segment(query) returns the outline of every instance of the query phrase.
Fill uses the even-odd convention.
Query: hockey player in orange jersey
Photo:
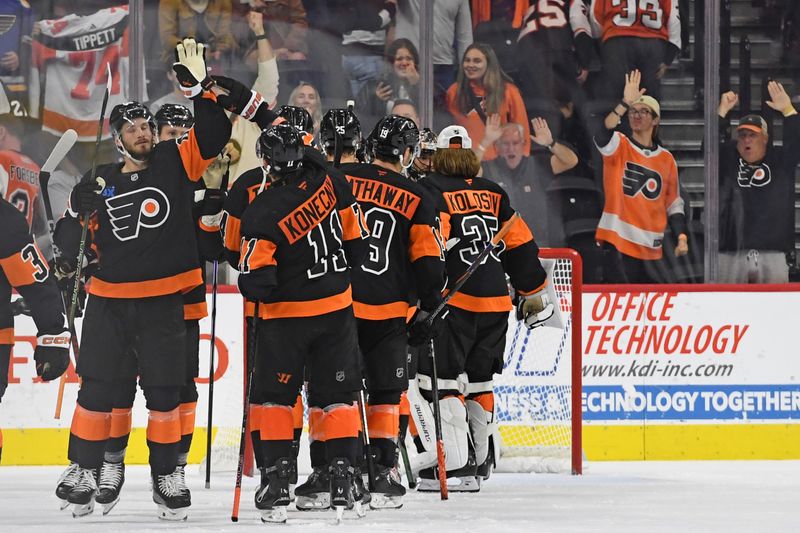
[[[674,255],[681,256],[689,252],[683,201],[679,194],[678,168],[672,154],[657,143],[656,134],[660,119],[660,104],[640,87],[641,73],[635,70],[627,74],[623,97],[605,119],[605,130],[594,139],[602,156],[605,204],[596,234],[596,241],[605,244],[604,278],[607,283],[656,283],[650,264],[662,257],[662,245],[668,217],[672,232],[679,237]],[[630,137],[615,130],[627,112],[632,133]]]

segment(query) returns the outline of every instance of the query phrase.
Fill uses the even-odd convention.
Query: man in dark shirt
[[[769,99],[766,104],[783,114],[784,139],[782,147],[770,147],[768,125],[762,116],[748,115],[739,120],[735,141],[730,141],[728,113],[738,102],[738,94],[731,92],[722,95],[719,110],[722,148],[720,158],[720,235],[719,280],[728,283],[788,283],[788,268],[786,254],[794,249],[794,171],[800,159],[800,117],[780,82],[772,81],[768,83]]]
[[[539,244],[546,247],[558,247],[564,244],[563,228],[557,206],[548,202],[546,190],[556,175],[566,172],[577,165],[578,159],[574,151],[565,145],[554,140],[547,123],[544,119],[537,118],[532,121],[534,147],[530,156],[525,156],[523,139],[524,131],[519,124],[509,123],[502,128],[500,137],[495,143],[499,157],[495,160],[483,163],[483,176],[500,184],[508,193],[511,201],[530,228]]]

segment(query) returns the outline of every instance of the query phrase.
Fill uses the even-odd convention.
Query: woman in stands
[[[483,161],[495,159],[498,155],[491,143],[483,143],[487,120],[491,120],[500,126],[509,122],[521,124],[525,129],[525,155],[530,155],[530,137],[529,122],[522,97],[519,90],[502,70],[492,48],[482,43],[474,43],[466,49],[455,83],[446,91],[447,108],[457,123],[465,127],[476,146],[474,150]]]
[[[387,49],[385,57],[387,64],[386,72],[380,79],[368,81],[359,93],[357,100],[361,111],[377,118],[390,114],[395,101],[402,100],[408,100],[416,104],[418,103],[420,75],[418,71],[419,61],[419,54],[413,43],[409,39],[401,38],[392,42]]]
[[[304,108],[311,114],[314,125],[314,135],[318,134],[320,123],[322,118],[321,101],[319,93],[315,87],[311,83],[305,82],[300,82],[297,86],[291,93],[287,104]]]

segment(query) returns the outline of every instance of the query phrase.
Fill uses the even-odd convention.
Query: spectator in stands
[[[311,84],[307,82],[300,82],[291,93],[288,100],[288,105],[292,105],[304,108],[310,113],[314,122],[315,134],[318,132],[322,116],[320,96],[316,88]]]
[[[434,72],[434,99],[440,93],[442,97],[445,91],[455,80],[457,60],[465,53],[466,49],[473,41],[472,27],[470,17],[469,0],[437,0],[433,5],[433,27],[432,60]],[[415,46],[419,46],[419,26],[420,0],[398,0],[395,33],[396,38],[404,38],[410,40]]]
[[[515,51],[517,39],[524,20],[524,16],[529,7],[529,0],[471,0],[474,41],[488,44],[494,51],[503,70],[514,78],[516,74],[516,64]]]
[[[387,30],[394,21],[394,16],[396,8],[396,1],[386,2],[386,7],[391,9],[384,9],[385,16],[379,29],[372,30],[360,29],[355,29],[344,34],[342,39],[343,53],[341,64],[350,86],[350,94],[355,98],[367,82],[379,79],[384,69],[384,51],[387,41]]]
[[[660,81],[667,69],[681,49],[681,22],[679,16],[677,2],[670,0],[653,0],[646,2],[621,2],[617,0],[591,0],[588,19],[581,11],[575,13],[573,30],[578,31],[592,31],[593,36],[601,41],[601,53],[606,84],[606,97],[613,99],[622,92],[622,81],[628,72],[635,69],[642,73],[642,85],[653,98],[660,100]]]
[[[555,133],[560,136],[561,117],[556,105],[557,92],[564,91],[580,108],[585,99],[581,85],[586,82],[593,53],[594,44],[588,29],[579,24],[581,19],[585,20],[583,0],[543,0],[532,4],[525,14],[524,23],[518,36],[515,54],[519,82],[529,116],[544,116]]]
[[[301,0],[247,0],[251,11],[259,12],[263,17],[265,33],[273,49],[275,58],[279,61],[285,61],[306,60],[308,52],[307,36],[308,24],[306,17],[306,13]],[[240,47],[246,51],[245,56],[257,55],[257,42],[253,36],[252,29],[247,18],[249,31],[244,35]]]
[[[663,257],[662,243],[668,219],[674,235],[679,235],[674,255],[681,256],[689,252],[683,201],[680,196],[677,165],[671,153],[657,144],[656,134],[660,118],[660,107],[657,100],[644,94],[646,89],[640,89],[642,74],[635,70],[625,76],[625,85],[622,99],[604,119],[605,128],[596,137],[595,142],[602,156],[605,205],[596,233],[597,243],[604,243],[604,280],[611,283],[658,283],[649,264]],[[621,122],[627,112],[632,137],[614,130]]]
[[[232,9],[231,0],[159,0],[159,30],[162,46],[162,59],[166,65],[171,65],[174,60],[175,47],[180,40],[187,36],[193,36],[199,42],[209,45],[207,62],[221,61],[223,57],[235,51],[236,44],[231,31],[231,13]]]
[[[410,119],[416,124],[419,129],[420,126],[420,121],[417,109],[413,102],[409,100],[397,100],[389,113]]]
[[[483,143],[487,120],[494,120],[500,125],[510,122],[515,122],[522,125],[525,131],[524,141],[525,145],[524,152],[527,156],[530,152],[530,145],[528,119],[520,91],[502,70],[492,49],[487,45],[480,43],[474,43],[468,47],[459,70],[456,82],[447,90],[447,108],[457,123],[466,128],[473,142],[477,155],[484,160],[494,159],[497,155],[494,147]]]
[[[795,169],[800,160],[800,118],[785,89],[779,82],[769,81],[767,88],[770,95],[766,105],[783,114],[783,147],[770,147],[767,122],[760,115],[748,115],[739,120],[735,141],[729,140],[730,112],[738,102],[738,94],[729,91],[722,95],[718,112],[720,119],[722,149],[720,155],[720,233],[719,280],[726,283],[786,283],[789,279],[788,254],[794,251],[795,209]]]
[[[558,206],[548,201],[547,189],[556,176],[574,168],[578,162],[578,157],[569,147],[555,140],[546,121],[541,118],[536,118],[531,121],[533,132],[532,140],[536,146],[529,157],[523,154],[525,131],[521,124],[508,123],[501,127],[499,137],[494,143],[499,157],[483,164],[483,176],[498,182],[508,192],[512,204],[520,213],[530,228],[540,246],[555,247],[564,246],[564,233]]]
[[[30,64],[30,48],[22,41],[32,34],[34,22],[34,12],[28,2],[14,1],[12,2],[2,2],[1,7],[0,23],[3,27],[3,31],[0,35],[0,78],[10,96],[26,100],[25,96],[27,92],[27,68]]]
[[[356,98],[359,113],[375,118],[369,122],[376,122],[378,118],[389,113],[397,100],[404,100],[414,103],[418,101],[420,76],[418,71],[419,57],[417,50],[413,43],[407,39],[397,39],[387,48],[386,55],[387,68],[384,73],[379,79],[367,81]]]

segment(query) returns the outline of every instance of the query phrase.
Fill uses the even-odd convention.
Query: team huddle
[[[509,310],[530,328],[540,325],[554,312],[534,237],[499,185],[483,176],[465,128],[451,125],[436,135],[397,115],[384,116],[365,138],[353,108],[329,110],[322,119],[317,140],[309,112],[289,105],[273,111],[260,95],[232,79],[207,75],[202,46],[187,38],[178,45],[174,72],[195,110],[165,104],[154,117],[142,103],[115,105],[109,123],[123,162],[101,166],[73,188],[68,209],[55,226],[54,243],[61,255],[50,267],[32,240],[24,217],[8,202],[0,201],[1,224],[13,234],[0,248],[0,301],[9,302],[12,285],[26,299],[39,332],[35,356],[37,372],[45,381],[58,378],[68,368],[71,337],[61,294],[53,278],[71,279],[79,271],[89,278],[77,369],[82,380],[70,430],[68,467],[57,483],[56,495],[77,517],[90,514],[99,503],[107,514],[119,500],[125,477],[124,462],[137,383],[143,391],[149,413],[146,431],[154,499],[160,519],[185,520],[192,499],[183,474],[196,418],[199,320],[206,316],[204,262],[223,259],[237,269],[248,322],[246,415],[261,480],[254,500],[264,522],[285,522],[290,503],[300,510],[351,510],[362,517],[366,509],[401,508],[406,489],[401,483],[399,456],[409,430],[419,451],[409,468],[420,491],[440,491],[440,479],[450,478],[449,491],[475,491],[490,476],[499,445],[494,439],[493,375],[502,370]],[[243,173],[229,188],[224,178],[231,124],[227,111],[261,129],[255,150],[262,165]],[[312,473],[299,485],[297,463],[306,411]],[[438,462],[432,427],[440,425],[445,462]],[[0,310],[0,336],[14,322],[5,303]],[[487,254],[483,253],[501,228],[505,237]]]

